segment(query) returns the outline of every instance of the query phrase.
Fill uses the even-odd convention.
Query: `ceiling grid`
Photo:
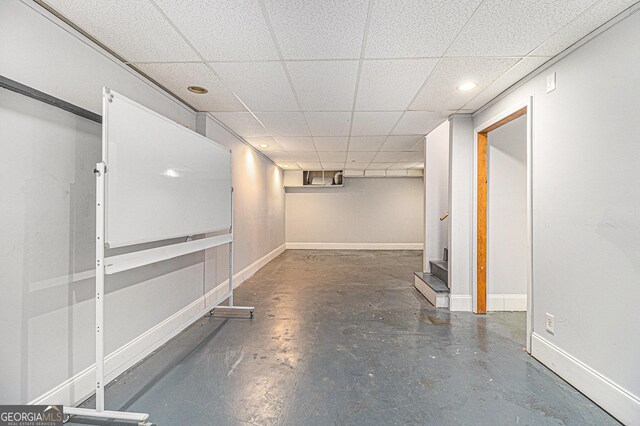
[[[423,167],[424,136],[456,112],[473,112],[591,32],[635,4],[638,0],[455,0],[321,0],[110,0],[42,0],[48,6],[199,111],[207,112],[281,166],[290,169],[342,169],[375,170]],[[186,90],[191,85],[206,87],[208,94],[198,95]],[[466,81],[476,85],[466,92],[458,89]]]

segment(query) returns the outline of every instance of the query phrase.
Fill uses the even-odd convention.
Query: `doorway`
[[[483,315],[489,311],[526,311],[526,347],[530,352],[532,291],[531,208],[531,99],[515,106],[484,123],[475,129],[474,218],[474,267],[473,312]]]

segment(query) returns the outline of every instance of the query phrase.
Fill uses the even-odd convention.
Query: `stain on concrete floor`
[[[421,251],[304,251],[288,250],[268,264],[236,291],[236,303],[256,305],[255,319],[204,317],[106,388],[106,408],[152,413],[149,419],[158,425],[507,425],[597,425],[618,424],[613,418],[522,350],[525,340],[525,313],[496,313],[485,316],[436,310],[414,289],[412,272],[421,269]],[[82,405],[90,408],[94,402],[91,398]]]

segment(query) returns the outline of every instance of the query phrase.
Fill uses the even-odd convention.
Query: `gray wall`
[[[350,244],[373,243],[410,243],[421,244],[423,236],[423,178],[350,178],[344,179],[344,188],[287,188],[286,199],[286,235],[287,243],[335,243]]]
[[[425,144],[425,183],[424,187],[425,195],[425,251],[424,255],[425,271],[429,271],[428,260],[443,260],[443,249],[448,247],[448,218],[441,222],[439,218],[449,210],[449,196],[448,192],[449,178],[449,125],[448,120],[427,135]]]
[[[540,357],[561,375],[626,423],[636,424],[640,418],[640,335],[640,319],[637,304],[640,299],[640,148],[640,44],[640,13],[636,12],[585,44],[477,114],[474,119],[475,126],[484,123],[529,96],[533,96],[533,330],[541,339],[534,339],[532,355]],[[546,76],[554,71],[557,76],[557,90],[546,94]],[[555,316],[555,335],[545,331],[545,312]]]
[[[470,114],[453,114],[450,119],[449,188],[449,210],[450,214],[448,221],[450,239],[449,260],[450,310],[455,311],[472,311],[471,297],[472,291],[471,272],[473,267],[471,258],[472,242],[472,209],[471,205],[472,193],[472,183],[474,170],[473,163],[473,119]]]
[[[526,297],[527,289],[527,145],[527,116],[523,116],[493,131],[488,133],[489,152],[488,183],[488,229],[487,242],[488,246],[487,271],[487,295],[497,294],[522,295]],[[488,300],[488,310],[503,310],[492,306]]]
[[[0,404],[28,403],[87,368],[94,362],[94,296],[95,180],[93,169],[100,156],[101,133],[99,125],[56,108],[5,90],[0,90],[0,192],[2,220],[0,224],[0,342]],[[191,128],[196,128],[196,114],[76,33],[32,3],[0,1],[0,74],[99,113],[102,86],[107,86]],[[106,353],[113,352],[175,313],[228,277],[227,247],[204,253],[189,255],[108,277],[106,284]],[[284,195],[281,170],[246,146],[213,121],[206,132],[233,149],[233,178],[236,189],[236,271],[243,269],[284,243]],[[72,391],[67,400],[55,402],[74,403],[87,395]]]
[[[272,251],[283,245],[285,241],[285,195],[283,187],[283,171],[262,155],[227,131],[208,114],[198,114],[205,117],[206,136],[232,149],[232,181],[234,189],[234,233],[235,249],[234,264],[236,272],[243,269]],[[223,246],[207,250],[207,273],[208,281],[207,290],[228,278],[228,246]],[[215,281],[210,280],[213,276],[217,277]]]

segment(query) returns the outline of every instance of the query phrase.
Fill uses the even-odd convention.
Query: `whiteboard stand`
[[[218,306],[225,309],[249,311],[252,318],[255,307],[235,306],[233,298],[234,247],[233,240],[233,188],[231,184],[231,150],[201,136],[106,88],[103,92],[102,162],[96,164],[96,231],[95,340],[96,346],[95,409],[63,406],[65,421],[71,416],[135,422],[142,426],[150,426],[149,413],[142,413],[106,410],[104,388],[113,377],[105,377],[104,318],[105,288],[105,276],[219,246],[229,243],[229,272],[228,291],[219,299],[212,303],[219,303],[229,298],[229,306]],[[156,132],[152,138],[156,143],[155,148],[162,158],[170,158],[190,170],[200,174],[209,195],[205,204],[193,204],[194,197],[189,195],[177,205],[191,211],[203,212],[197,234],[211,232],[224,222],[229,233],[168,245],[105,257],[105,247],[121,247],[138,243],[164,240],[178,236],[186,236],[184,228],[162,230],[164,222],[149,226],[130,226],[136,221],[127,215],[131,211],[163,210],[163,203],[171,202],[184,193],[189,194],[189,179],[178,183],[178,191],[167,191],[153,198],[147,198],[135,208],[135,193],[128,192],[134,199],[116,202],[125,182],[125,187],[139,188],[146,180],[136,181],[139,176],[153,176],[154,170],[146,168],[145,173],[131,172],[131,164],[114,155],[119,144],[127,144],[134,149],[136,144],[148,143],[149,138],[143,132],[152,130]],[[212,311],[205,298],[202,309],[192,318],[192,322]],[[215,218],[216,207],[221,211],[216,220],[206,222],[206,218],[211,212]],[[146,150],[128,150],[128,158]],[[139,231],[148,231],[153,228],[155,233],[140,236]],[[175,140],[183,141],[178,150],[171,143]],[[207,179],[218,188],[212,192],[208,186]],[[123,213],[128,220],[118,222],[114,217],[122,218]],[[178,177],[178,173],[172,170],[171,178]],[[151,207],[145,203],[161,203]],[[171,170],[163,165],[160,170]]]
[[[106,166],[104,161],[96,164],[95,172],[97,177],[96,182],[96,274],[95,297],[96,328],[95,332],[96,352],[96,390],[95,394],[96,408],[92,409],[72,407],[63,407],[64,414],[77,416],[138,422],[141,426],[151,425],[147,420],[150,414],[144,413],[127,412],[104,410],[104,393],[105,382],[104,373],[104,301],[105,263],[104,251],[105,245],[105,178]]]
[[[216,309],[241,311],[249,311],[250,318],[253,318],[255,307],[251,306],[235,306],[233,297],[234,287],[233,281],[234,269],[234,244],[232,239],[229,243],[229,281],[228,283],[229,287],[228,305],[219,305],[209,311],[210,315],[214,315]],[[233,236],[233,216],[234,194],[233,188],[231,188],[231,227],[230,232]]]

